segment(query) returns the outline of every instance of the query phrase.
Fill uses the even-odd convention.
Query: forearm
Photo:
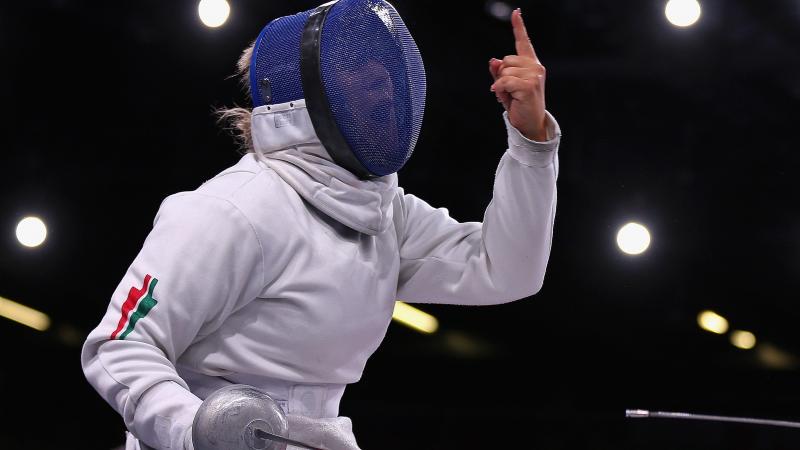
[[[550,115],[549,142],[535,142],[527,140],[508,123],[509,148],[499,165],[493,192],[493,199],[486,211],[482,227],[483,263],[488,279],[506,296],[519,298],[534,294],[541,288],[550,252],[556,207],[557,151],[560,138],[560,131],[554,119]]]
[[[401,251],[401,269],[398,295],[401,301],[477,305],[503,303],[532,295],[541,287],[550,249],[556,201],[557,150],[560,132],[554,119],[548,116],[551,141],[540,143],[529,141],[520,135],[517,130],[509,125],[509,150],[503,155],[497,170],[492,200],[485,213],[483,223],[458,223],[450,217],[445,209],[433,209],[422,200],[410,195],[404,196],[405,231]]]
[[[122,416],[126,426],[136,437],[151,447],[158,449],[162,448],[183,449],[183,440],[201,400],[191,393],[172,365],[160,350],[147,344],[131,341],[108,341],[95,346],[90,339],[84,348],[82,363],[87,380],[110,405]]]

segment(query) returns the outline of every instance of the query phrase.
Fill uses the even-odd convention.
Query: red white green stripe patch
[[[144,279],[142,288],[131,287],[128,296],[121,309],[121,317],[115,330],[111,335],[110,339],[117,339],[124,340],[133,330],[138,320],[143,319],[157,303],[153,296],[153,292],[158,280],[147,273]],[[124,328],[124,332],[120,335],[119,334]]]

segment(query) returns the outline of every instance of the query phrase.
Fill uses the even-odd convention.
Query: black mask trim
[[[302,32],[300,53],[301,55],[300,66],[302,86],[307,108],[316,134],[335,163],[351,172],[362,179],[372,179],[378,176],[369,172],[353,153],[341,132],[333,116],[325,90],[321,74],[320,53],[322,28],[327,14],[335,3],[317,7],[310,15]]]

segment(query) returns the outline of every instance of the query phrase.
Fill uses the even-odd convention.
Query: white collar
[[[397,175],[393,174],[370,180],[361,180],[347,170],[335,164],[315,133],[303,99],[276,105],[265,105],[254,109],[252,115],[252,136],[256,155],[271,168],[300,195],[319,210],[354,230],[371,235],[376,235],[387,230],[392,221],[392,202],[397,192]]]

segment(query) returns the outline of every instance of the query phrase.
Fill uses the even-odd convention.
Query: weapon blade
[[[255,429],[254,432],[257,438],[283,443],[297,447],[312,450],[322,450],[304,443],[297,441],[281,436],[259,429]]]
[[[660,418],[707,421],[740,423],[793,428],[800,428],[800,422],[744,417],[738,417],[711,415],[697,414],[681,412],[673,412],[653,411],[637,409],[630,409],[626,411],[626,418]]]

